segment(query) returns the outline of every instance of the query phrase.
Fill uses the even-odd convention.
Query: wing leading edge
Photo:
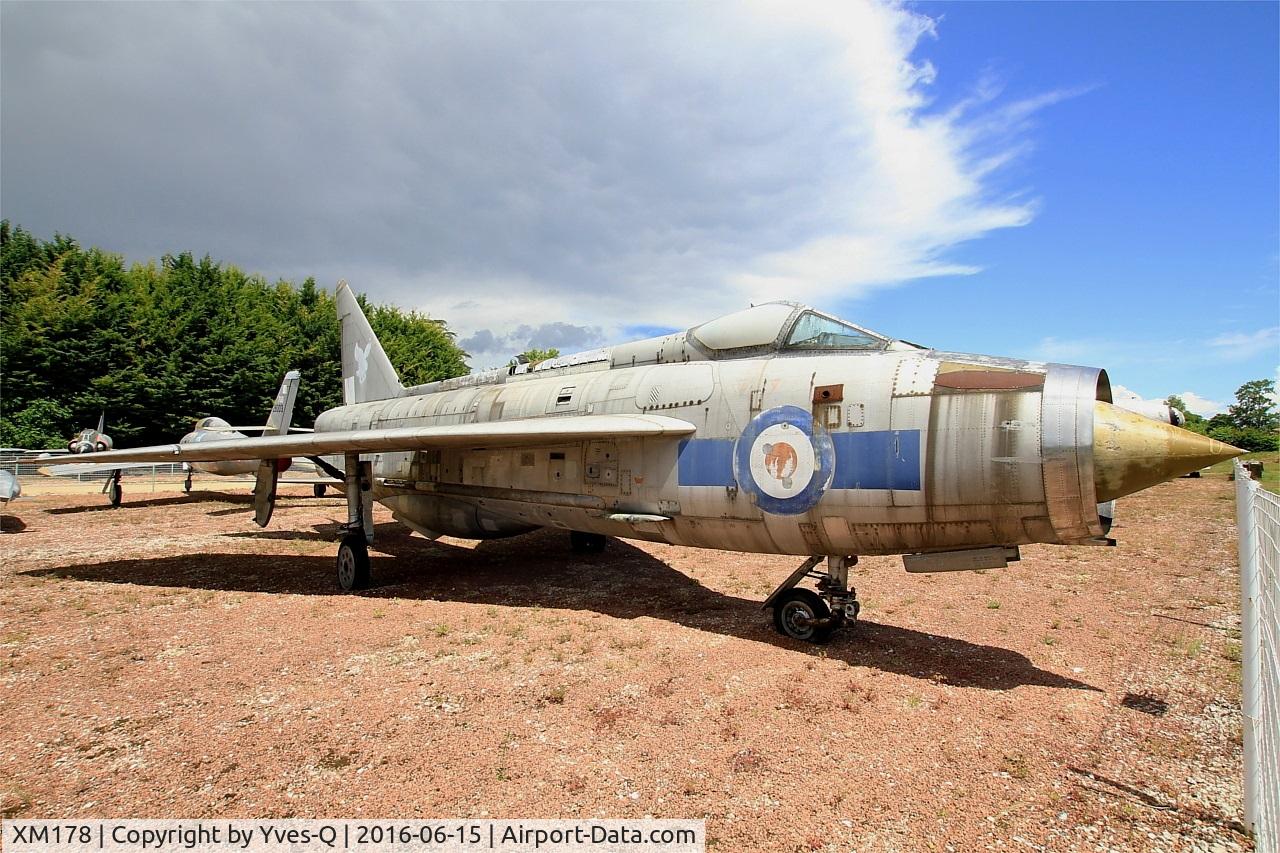
[[[394,452],[444,448],[476,448],[541,446],[593,439],[685,436],[695,432],[696,426],[686,421],[662,415],[600,415],[549,417],[441,426],[373,429],[262,437],[187,444],[173,444],[82,454],[75,457],[74,464],[125,462],[204,462],[295,457],[348,452]],[[49,463],[49,469],[63,467],[57,463]]]

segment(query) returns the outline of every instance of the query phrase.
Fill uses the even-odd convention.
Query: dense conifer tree
[[[0,446],[59,447],[76,428],[96,424],[100,412],[106,411],[107,429],[119,446],[170,442],[189,430],[195,418],[215,414],[237,425],[263,422],[284,373],[291,368],[303,373],[293,423],[309,427],[318,413],[341,402],[339,331],[332,295],[309,278],[298,287],[287,281],[274,283],[186,251],[127,268],[122,258],[95,248],[84,249],[64,234],[43,241],[6,221],[0,223]],[[361,298],[371,323],[406,385],[466,374],[465,356],[444,321],[390,306],[369,304]]]

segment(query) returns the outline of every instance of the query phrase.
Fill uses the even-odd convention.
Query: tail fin
[[[280,435],[287,434],[292,421],[293,411],[300,379],[300,371],[292,370],[286,373],[281,384],[276,398],[266,422],[266,428],[261,435]]]
[[[380,343],[374,334],[354,295],[345,281],[340,281],[335,296],[341,332],[343,393],[345,404],[392,398],[398,396],[403,389],[396,372],[389,361]]]
[[[101,435],[104,432],[105,424],[105,411],[101,412],[96,432]]]

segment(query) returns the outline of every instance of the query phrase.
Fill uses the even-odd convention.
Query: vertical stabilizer
[[[100,434],[104,433],[105,425],[105,410],[100,415],[100,417],[96,432]]]
[[[345,281],[340,281],[335,296],[341,331],[343,394],[345,404],[392,398],[398,396],[402,389],[398,376],[373,332],[354,295]]]
[[[286,373],[280,386],[278,393],[266,422],[266,428],[263,432],[263,436],[287,434],[292,422],[293,411],[300,379],[300,371],[292,370]]]

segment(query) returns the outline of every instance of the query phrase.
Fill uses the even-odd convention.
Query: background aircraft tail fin
[[[100,414],[100,418],[98,423],[96,432],[100,434],[104,432],[105,424],[105,410]]]
[[[392,398],[398,396],[403,389],[398,376],[373,332],[353,293],[345,281],[340,281],[335,296],[341,331],[343,395],[345,404]]]
[[[280,435],[287,434],[291,423],[300,377],[299,371],[291,370],[286,373],[281,384],[266,423],[266,428],[261,435]]]

